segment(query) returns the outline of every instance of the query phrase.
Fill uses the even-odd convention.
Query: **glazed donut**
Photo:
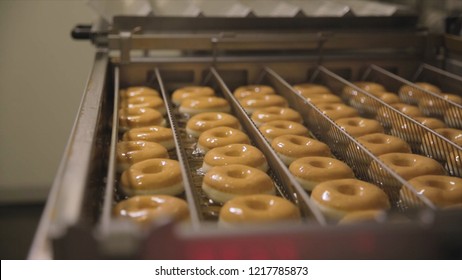
[[[186,87],[180,88],[174,91],[172,94],[171,98],[173,103],[177,106],[181,104],[184,99],[202,97],[211,97],[215,96],[215,92],[212,88],[204,86],[188,86]]]
[[[459,128],[462,129],[462,109],[458,108],[451,108],[444,113],[444,122],[448,124],[451,127]]]
[[[219,226],[229,226],[245,224],[262,224],[280,222],[296,222],[300,221],[301,216],[298,208],[294,204],[287,200],[273,195],[258,194],[256,195],[247,195],[234,198],[225,203],[220,210],[219,217]]]
[[[122,133],[130,129],[135,128],[149,126],[166,126],[166,122],[161,113],[156,110],[149,108],[124,108],[119,110],[119,129]]]
[[[309,102],[316,105],[322,103],[342,103],[342,102],[341,98],[333,94],[322,94],[310,95],[304,94],[305,99]]]
[[[357,87],[365,91],[370,93],[379,92],[385,92],[386,90],[383,86],[379,84],[374,82],[363,81],[359,81],[357,82],[353,82],[352,84]],[[343,98],[348,100],[357,96],[359,91],[355,88],[351,86],[345,86],[342,92],[342,96]]]
[[[349,118],[342,118],[335,121],[338,126],[345,131],[350,135],[356,138],[365,135],[375,133],[383,133],[384,129],[383,128],[378,121],[370,119],[359,117],[351,117]]]
[[[167,114],[166,113],[166,108],[164,102],[161,97],[155,96],[139,96],[137,97],[130,97],[125,99],[120,102],[120,108],[150,108],[154,109],[158,111],[163,115]]]
[[[404,140],[408,141],[410,143],[415,143],[420,144],[423,138],[415,131],[424,131],[419,128],[415,124],[410,121],[405,121],[403,124],[394,123],[390,131],[390,134],[398,136]],[[438,119],[433,118],[421,117],[414,118],[414,120],[423,125],[433,130],[447,127],[445,123]]]
[[[408,153],[389,153],[378,156],[379,159],[405,180],[409,180],[422,175],[445,175],[445,169],[437,161],[420,155]],[[368,172],[371,178],[379,178],[381,185],[390,186],[397,186],[396,184],[400,185],[397,180],[393,177],[379,165],[377,161],[373,161]]]
[[[264,172],[256,168],[238,164],[230,164],[232,165],[220,166],[215,166],[208,171],[203,178],[202,189],[207,195],[212,200],[219,203],[224,203],[238,196],[257,194],[275,194],[275,189],[272,179]]]
[[[306,97],[305,95],[309,95],[328,94],[332,94],[332,92],[326,87],[318,84],[308,83],[303,83],[301,84],[297,84],[293,85],[294,90],[303,96]]]
[[[253,97],[261,95],[275,95],[275,92],[273,88],[269,86],[265,85],[245,85],[247,86],[243,86],[236,88],[233,94],[235,98],[239,100],[248,97]]]
[[[442,100],[435,97],[425,98],[420,99],[418,103],[419,108],[425,115],[430,116],[438,117],[439,118],[444,117],[444,113],[447,111],[447,107],[453,105],[445,101],[450,101],[458,105],[462,105],[462,97],[454,94],[441,93]]]
[[[356,178],[351,168],[343,162],[333,158],[327,157],[302,157],[292,162],[289,167],[289,171],[293,174],[295,178],[305,190],[311,191],[319,184],[326,181],[341,179]]]
[[[382,210],[379,210],[375,209],[373,210],[369,210],[357,211],[351,212],[347,214],[340,220],[338,224],[341,225],[352,224],[368,222],[373,222],[380,223],[385,222],[386,218],[386,212]]]
[[[446,150],[447,145],[443,139],[436,137],[433,133],[429,132],[422,139],[421,151],[426,155],[437,160],[445,160],[446,155],[449,151]],[[434,131],[459,146],[462,146],[462,130],[455,129],[451,128],[442,128],[436,129]]]
[[[263,153],[258,149],[250,145],[244,144],[231,144],[226,146],[214,148],[207,152],[204,158],[202,167],[201,168],[203,172],[209,171],[212,167],[217,166],[222,166],[232,164],[240,164],[256,168],[266,172],[269,167],[266,159]]]
[[[389,128],[393,126],[394,125],[393,120],[398,118],[396,113],[392,113],[392,110],[385,106],[378,108],[376,118],[384,127]],[[411,118],[420,117],[424,117],[420,110],[415,106],[410,105],[403,103],[395,103],[389,105],[403,114],[407,115]]]
[[[119,95],[122,100],[128,98],[146,96],[153,96],[160,97],[160,95],[158,91],[149,87],[139,86],[141,87],[129,87],[125,89],[123,89],[119,91]]]
[[[425,175],[423,176],[415,177],[409,181],[409,184],[412,185],[419,195],[422,195],[426,197],[433,203],[438,207],[443,208],[450,206],[455,205],[462,203],[462,179],[460,178],[448,176]],[[405,199],[408,197],[413,197],[409,189],[405,187],[402,187],[400,193],[401,199]]]
[[[307,136],[309,132],[307,128],[302,125],[302,124],[295,122],[280,120],[276,120],[274,121],[268,122],[260,126],[259,129],[265,138],[271,142],[274,138],[283,135],[289,135],[287,134],[294,135]]]
[[[218,97],[197,97],[193,98],[184,99],[181,103],[179,108],[179,112],[185,114],[189,115],[193,115],[206,112],[219,112],[230,113],[231,111],[230,105],[226,99]]]
[[[377,113],[377,107],[381,107],[382,105],[372,98],[363,94],[350,98],[349,103],[350,105],[363,111],[373,116]],[[401,101],[397,95],[393,93],[387,92],[383,92],[377,91],[379,92],[370,93],[383,102],[390,105],[390,104],[401,103]]]
[[[148,225],[152,222],[161,219],[170,219],[176,222],[185,221],[189,220],[189,211],[187,203],[183,200],[174,196],[164,195],[144,195],[140,196],[135,196],[117,203],[113,210],[114,216],[121,218],[128,218],[142,225]]]
[[[361,144],[374,155],[377,156],[390,153],[412,153],[411,148],[408,143],[400,138],[393,136],[381,133],[373,133],[375,134],[370,134],[358,137],[356,140]],[[356,147],[353,148],[356,149]]]
[[[174,142],[172,129],[159,126],[149,126],[147,127],[135,128],[128,131],[123,135],[123,141],[145,141],[154,142],[159,144],[163,146],[168,150],[172,150],[176,147]]]
[[[195,137],[199,137],[201,133],[212,128],[223,126],[225,126],[237,129],[242,129],[239,120],[235,117],[229,114],[220,112],[207,112],[205,113],[200,113],[190,118],[187,122],[186,127],[186,131],[188,135]]]
[[[357,110],[353,108],[342,103],[318,103],[320,104],[316,104],[316,105],[320,111],[334,121],[340,119],[340,118],[355,117],[359,116],[359,114]]]
[[[149,159],[131,165],[130,168],[124,171],[121,176],[121,187],[124,193],[129,196],[140,195],[150,195],[154,194],[175,195],[181,194],[184,190],[184,187],[182,178],[180,165],[178,161],[169,159]]]
[[[454,176],[462,177],[462,151],[451,151],[446,159],[446,163],[445,166],[446,170],[448,170],[451,175]]]
[[[210,129],[205,131],[199,136],[197,146],[197,151],[200,153],[205,153],[214,148],[225,146],[232,144],[250,144],[250,140],[247,135],[243,132],[239,130],[232,128],[223,126]]]
[[[308,137],[296,135],[282,135],[282,136],[275,137],[271,143],[272,147],[284,163],[284,164],[288,166],[295,160],[302,157],[314,156],[329,157],[333,157],[329,147],[324,143]]]
[[[424,91],[429,91],[433,93],[437,94],[441,93],[441,90],[437,87],[431,84],[422,82],[417,82],[413,84],[415,85],[404,85],[400,88],[398,93],[401,99],[408,103],[417,105],[420,99],[424,97],[428,97],[431,96]]]
[[[335,220],[340,220],[349,213],[358,211],[371,210],[388,210],[390,207],[390,203],[387,195],[378,187],[370,183],[355,179],[341,179],[323,182],[317,185],[311,193],[311,200],[317,205],[327,218]]]
[[[117,168],[118,172],[122,172],[127,169],[133,164],[138,162],[152,158],[169,158],[169,156],[166,148],[159,144],[153,142],[141,141],[122,141],[117,143],[116,147],[117,161]]]
[[[277,95],[260,95],[256,96],[250,96],[239,100],[239,101],[241,105],[248,114],[251,114],[256,110],[268,107],[276,106],[281,107],[287,107],[288,103],[286,99],[281,96]]]
[[[264,123],[276,120],[283,120],[296,122],[301,123],[302,121],[301,115],[296,111],[290,108],[273,106],[272,107],[268,107],[256,110],[252,113],[251,118],[258,127]]]

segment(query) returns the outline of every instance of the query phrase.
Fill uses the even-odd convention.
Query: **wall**
[[[79,42],[71,39],[70,32],[74,25],[80,23],[91,23],[96,16],[84,0],[68,0],[64,1],[48,0],[0,0],[0,203],[11,202],[41,201],[45,199],[51,185],[75,118],[80,101],[93,60],[94,48],[89,41]]]

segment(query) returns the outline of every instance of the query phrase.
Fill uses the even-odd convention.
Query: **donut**
[[[114,216],[120,218],[127,218],[136,222],[144,226],[148,225],[154,221],[159,220],[168,219],[177,222],[189,220],[189,211],[187,203],[182,199],[173,196],[165,195],[139,195],[141,196],[136,196],[123,200],[116,204],[113,210]]]
[[[380,84],[374,82],[364,81],[359,81],[357,82],[353,82],[353,85],[361,89],[370,93],[379,92],[383,92],[387,90]],[[342,93],[342,97],[345,99],[350,100],[350,98],[355,98],[358,94],[358,90],[355,88],[351,86],[345,86],[343,89]]]
[[[293,85],[294,90],[303,96],[308,95],[327,94],[331,94],[332,92],[326,87],[318,84],[308,83],[304,83],[300,84],[297,84]]]
[[[456,128],[462,129],[462,110],[461,108],[457,108],[453,107],[455,108],[451,108],[444,113],[444,122],[449,125],[448,126]]]
[[[353,108],[342,103],[320,103],[315,105],[321,110],[321,112],[327,116],[334,121],[341,118],[354,117],[360,116],[357,110]]]
[[[301,114],[291,108],[283,107],[271,106],[273,107],[268,107],[256,110],[252,113],[251,118],[258,127],[264,123],[276,120],[283,120],[296,122],[301,123],[302,119]]]
[[[239,100],[244,98],[265,95],[274,95],[276,94],[273,88],[269,86],[265,85],[247,85],[245,86],[241,86],[235,89],[233,93],[234,97]]]
[[[353,97],[349,100],[349,104],[354,107],[364,111],[364,112],[369,114],[373,116],[377,113],[377,106],[381,107],[382,105],[378,104],[378,102],[372,98],[368,96],[364,95],[360,95]],[[384,92],[378,91],[379,92],[370,93],[383,102],[390,105],[390,104],[401,103],[401,101],[397,95],[393,93],[388,92]]]
[[[412,85],[403,85],[399,90],[398,94],[402,100],[403,100],[408,103],[413,104],[418,104],[419,100],[430,95],[425,92],[425,91],[429,91],[433,93],[437,94],[441,93],[441,90],[437,87],[431,84],[423,82],[417,82]]]
[[[305,99],[309,102],[316,105],[316,104],[325,103],[342,103],[342,102],[341,98],[333,94],[322,94],[310,95],[304,94]]]
[[[199,137],[201,133],[209,129],[216,127],[225,126],[237,129],[242,129],[239,120],[235,117],[229,114],[221,112],[207,112],[205,113],[200,113],[190,118],[187,122],[186,127],[186,131],[188,135],[195,137]]]
[[[430,116],[439,117],[439,118],[443,117],[445,112],[446,112],[448,107],[453,105],[445,101],[450,101],[458,105],[462,105],[462,97],[457,95],[453,94],[442,93],[441,95],[442,99],[434,98],[436,97],[423,98],[419,100],[418,105],[419,108],[425,115]]]
[[[153,96],[160,97],[160,95],[158,91],[149,87],[140,86],[138,87],[129,87],[125,89],[120,90],[119,93],[120,97],[122,100],[128,98],[146,96]]]
[[[380,223],[385,221],[386,219],[386,212],[382,210],[379,210],[375,209],[373,210],[369,210],[357,211],[351,212],[347,214],[340,220],[338,224],[341,225],[354,224],[368,222],[373,222]]]
[[[341,179],[355,178],[354,173],[350,167],[343,162],[333,158],[327,157],[302,157],[292,162],[289,167],[289,171],[293,174],[295,178],[305,190],[311,191],[319,184],[326,181]]]
[[[391,135],[396,135],[407,141],[411,143],[421,143],[422,138],[417,131],[423,131],[423,129],[417,128],[417,125],[410,121],[406,121],[400,124],[394,122],[390,131]],[[419,117],[414,118],[414,120],[423,125],[433,130],[441,128],[445,128],[447,127],[445,123],[438,119],[435,118]]]
[[[390,203],[387,195],[378,187],[370,183],[356,179],[341,179],[323,182],[317,185],[311,193],[311,199],[319,208],[326,217],[333,220],[340,220],[348,214],[352,212],[371,210],[388,210],[390,207]]]
[[[265,138],[271,142],[274,138],[283,135],[289,135],[287,134],[293,135],[308,136],[308,129],[301,124],[296,122],[280,120],[274,120],[276,121],[271,121],[264,124],[259,127],[259,129]]]
[[[154,194],[175,195],[181,194],[184,190],[184,187],[182,178],[180,165],[178,161],[169,159],[149,159],[131,165],[130,168],[124,171],[121,176],[121,188],[125,194],[129,196],[140,195],[150,195]]]
[[[240,164],[256,168],[266,172],[269,167],[266,159],[263,153],[258,149],[250,145],[244,144],[231,144],[226,146],[214,148],[210,150],[206,153],[204,158],[202,167],[201,168],[203,172],[206,172],[215,166],[222,166],[232,164]]]
[[[357,138],[356,140],[361,144],[374,155],[377,156],[390,153],[412,153],[411,148],[408,143],[400,138],[393,136],[381,133],[374,133],[372,134],[364,135]],[[351,144],[355,146],[354,149],[357,149],[356,144]]]
[[[123,141],[145,141],[154,142],[159,144],[163,146],[168,150],[173,150],[176,146],[173,137],[172,129],[159,126],[146,126],[148,127],[135,128],[128,131],[123,135]]]
[[[166,122],[162,115],[159,111],[149,108],[124,108],[119,110],[119,129],[122,133],[130,129],[135,128],[149,126],[165,126]]]
[[[219,166],[215,166],[208,171],[203,178],[202,189],[207,195],[212,200],[219,203],[224,203],[238,196],[257,194],[268,194],[275,195],[275,189],[272,179],[264,172],[256,168],[251,167],[239,164],[230,164],[232,165]]]
[[[273,139],[271,145],[274,150],[278,155],[284,163],[284,164],[288,166],[295,160],[302,157],[314,156],[329,157],[333,157],[329,147],[324,143],[308,137],[296,135],[282,135]]]
[[[447,145],[444,140],[436,136],[432,133],[428,132],[422,139],[421,151],[426,155],[437,160],[445,160],[446,156],[449,151],[445,150]],[[450,128],[441,128],[433,130],[437,133],[459,146],[462,146],[462,130]]]
[[[296,222],[300,221],[301,217],[299,209],[294,204],[287,200],[277,196],[260,194],[236,197],[226,202],[220,210],[219,215],[219,226],[229,226],[247,224],[264,224],[280,222]]]
[[[163,115],[167,114],[166,113],[166,108],[164,102],[161,97],[155,96],[140,96],[136,97],[132,97],[124,99],[120,104],[120,108],[151,108],[156,110],[162,114]]]
[[[173,92],[171,98],[173,103],[177,106],[181,104],[184,99],[200,97],[210,97],[215,96],[215,92],[212,88],[204,86],[186,86],[188,87],[183,87],[178,89]]]
[[[335,121],[340,128],[344,130],[353,137],[358,137],[369,134],[376,133],[383,133],[384,129],[378,121],[370,119],[358,117],[352,117],[348,118],[342,118]]]
[[[117,161],[117,168],[118,172],[122,172],[127,169],[133,164],[138,162],[152,158],[169,158],[169,156],[166,148],[159,144],[153,142],[141,141],[122,141],[117,143],[116,147]]]
[[[401,177],[405,180],[409,180],[415,177],[426,175],[445,175],[445,171],[442,165],[441,165],[436,161],[430,158],[420,155],[408,153],[389,153],[378,156],[378,159],[385,164]],[[397,180],[393,177],[379,165],[377,161],[373,161],[368,172],[371,178],[376,178],[382,186],[396,186]]]
[[[460,178],[448,176],[428,175],[416,177],[409,181],[409,184],[416,190],[419,195],[422,195],[429,199],[436,207],[443,208],[462,203],[462,179]],[[409,197],[412,197],[411,191],[407,188],[403,187],[400,192],[400,197],[404,200]]]
[[[239,102],[244,109],[248,114],[252,114],[255,110],[263,108],[276,106],[281,107],[287,107],[288,103],[286,99],[281,96],[277,95],[259,95],[255,96],[251,96],[240,99]]]
[[[189,115],[193,115],[206,112],[219,112],[230,113],[231,111],[230,105],[226,99],[218,97],[196,97],[192,98],[184,99],[181,103],[179,108],[179,112],[185,114]]]
[[[377,113],[376,118],[384,127],[389,128],[393,126],[395,124],[392,122],[398,118],[397,114],[391,113],[392,110],[385,106],[383,106],[378,109]],[[424,117],[424,116],[418,108],[418,107],[410,105],[403,103],[395,103],[389,105],[403,114],[407,115],[411,118],[420,117]]]
[[[232,128],[223,126],[210,129],[205,131],[199,136],[197,146],[197,151],[201,153],[205,153],[214,148],[225,146],[232,144],[250,144],[250,140],[247,135],[243,132],[237,129]]]
[[[451,175],[456,176],[462,177],[462,151],[453,151],[451,152],[450,152],[446,159],[446,163],[445,166],[446,170],[448,170]]]

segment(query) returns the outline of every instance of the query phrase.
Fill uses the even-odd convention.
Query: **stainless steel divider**
[[[100,223],[100,229],[102,235],[108,234],[110,225],[113,206],[114,203],[115,183],[117,180],[116,175],[116,166],[117,162],[116,155],[116,146],[118,141],[119,113],[119,67],[114,67],[114,90],[113,94],[114,100],[113,104],[112,125],[111,138],[109,150],[109,156],[108,169],[106,177],[106,181],[103,206],[101,214]]]
[[[182,176],[185,189],[186,198],[190,211],[190,215],[192,227],[197,230],[200,225],[200,223],[204,218],[202,214],[198,209],[199,205],[199,199],[194,191],[193,191],[191,171],[180,136],[180,132],[178,130],[178,124],[173,111],[173,106],[169,96],[166,91],[164,85],[160,72],[157,67],[155,70],[155,75],[157,79],[162,96],[166,105],[168,119],[173,132],[176,149],[177,158],[180,163]]]
[[[215,68],[211,68],[212,74],[222,91],[224,96],[229,102],[238,118],[240,119],[243,126],[255,142],[257,146],[265,155],[271,168],[275,173],[276,177],[281,181],[283,186],[288,190],[280,189],[280,192],[284,194],[290,200],[298,205],[304,214],[314,217],[319,224],[324,225],[326,224],[326,219],[320,211],[311,201],[307,193],[294,178],[284,164],[258,129],[242,107],[232,94],[225,82]]]
[[[325,115],[313,104],[309,102],[278,74],[274,71],[267,68],[268,78],[270,82],[280,94],[295,102],[292,106],[297,109],[301,113],[305,123],[314,135],[329,146],[336,157],[345,162],[353,169],[357,178],[363,180],[374,183],[383,189],[388,195],[393,207],[401,212],[406,212],[416,207],[433,209],[436,207],[427,198],[419,194],[401,177],[384,163],[375,156],[353,137],[343,130],[331,119]],[[335,90],[340,83],[344,86],[351,84],[320,66],[317,71],[313,76],[313,81],[327,73],[326,80],[319,82]],[[409,192],[400,192],[401,187],[407,188]]]

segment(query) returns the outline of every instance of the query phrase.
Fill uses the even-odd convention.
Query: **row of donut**
[[[120,174],[119,181],[119,189],[127,198],[117,202],[113,209],[114,216],[132,220],[142,225],[148,225],[154,220],[165,217],[178,221],[189,221],[189,209],[187,203],[182,198],[176,197],[184,192],[180,163],[176,160],[170,159],[169,152],[175,148],[172,129],[167,127],[168,123],[165,118],[167,112],[165,104],[158,91],[148,87],[130,87],[119,91],[119,131],[122,135],[116,147],[117,161],[117,173]]]
[[[390,207],[386,194],[376,186],[356,179],[352,170],[344,163],[334,158],[328,146],[310,137],[308,129],[302,125],[302,118],[299,113],[288,107],[288,102],[281,96],[276,94],[273,88],[263,85],[248,85],[236,89],[233,94],[243,108],[251,117],[263,135],[271,144],[284,163],[289,166],[289,170],[305,189],[312,192],[312,199],[318,202],[319,207],[325,215],[334,220],[340,220],[346,216],[345,221],[357,216],[363,217],[364,211],[368,211],[370,215],[376,216]],[[227,141],[239,141],[232,132],[214,134],[209,132],[221,130],[223,128],[214,128],[200,134],[198,146],[203,146],[202,139],[208,139],[214,143],[230,143]],[[187,122],[187,128],[211,123],[210,116],[205,114],[199,118],[194,116]],[[207,189],[210,178],[220,178],[222,177],[208,171],[203,179],[206,186],[203,190],[212,198],[214,193]],[[197,98],[197,107],[202,106],[212,110],[219,110],[218,107],[211,109],[212,97],[202,98]],[[226,157],[229,163],[242,161],[244,155],[239,152],[230,152]],[[235,181],[228,180],[225,188],[222,184],[219,188],[223,192],[227,188],[229,192],[237,183],[235,178],[231,178]],[[352,200],[357,206],[351,207],[352,203],[348,203],[343,192],[359,194]],[[258,185],[244,176],[245,182],[254,185]],[[226,158],[221,154],[214,154],[214,158]],[[332,193],[329,199],[324,199],[326,193]],[[205,159],[210,158],[209,154],[212,150],[206,154]],[[357,189],[363,189],[361,197]],[[225,168],[233,168],[232,164]],[[333,205],[343,205],[338,207]]]
[[[462,97],[451,93],[443,93],[437,86],[423,82],[416,82],[414,87],[406,84],[400,87],[397,93],[389,92],[383,85],[373,82],[356,82],[355,85],[365,90],[387,104],[407,115],[414,118],[419,122],[433,129],[445,127],[449,126],[452,127],[460,128],[455,119],[457,117],[454,110],[448,110],[452,105],[448,101],[462,106]],[[391,122],[386,122],[388,117],[383,109],[376,112],[374,107],[371,103],[371,99],[359,93],[354,89],[350,87],[345,87],[342,96],[344,100],[349,100],[350,105],[382,118],[385,125],[391,125]],[[421,90],[421,89],[432,92],[439,97],[433,96]],[[431,117],[431,119],[424,119],[424,117]]]
[[[245,223],[259,224],[280,221],[299,221],[301,216],[297,206],[285,199],[276,195],[276,190],[274,182],[268,174],[269,166],[265,155],[256,147],[251,145],[251,141],[244,131],[239,119],[232,115],[231,108],[227,100],[217,96],[213,88],[196,86],[179,89],[172,94],[172,101],[177,106],[178,110],[187,121],[185,127],[186,132],[190,140],[196,144],[195,159],[202,159],[202,164],[196,174],[201,178],[201,190],[213,204],[221,206],[218,215],[218,224],[227,226]]]
[[[339,125],[339,127],[355,138],[372,153],[404,179],[408,181],[419,193],[427,197],[438,207],[445,207],[462,203],[462,179],[455,177],[446,176],[446,172],[442,165],[435,160],[427,157],[411,153],[411,149],[408,143],[397,137],[385,134],[385,130],[382,124],[393,125],[388,118],[378,118],[379,121],[360,117],[358,111],[353,108],[341,103],[327,103],[314,104]],[[390,105],[404,113],[415,112],[420,109],[402,103],[394,103],[390,100],[399,100],[398,95],[389,92],[381,85],[369,82],[357,82],[355,85],[374,94],[381,99],[391,103]],[[396,180],[387,176],[375,160],[368,170],[371,178],[375,177],[380,179],[380,184],[390,188],[402,188],[396,185]],[[353,87],[345,87],[343,91],[344,98],[351,104],[361,108],[367,107],[366,98],[361,98]],[[310,96],[319,94],[326,95],[332,94],[328,89],[318,85],[312,85],[311,87],[317,89],[315,94],[310,89],[296,88],[302,96]],[[446,128],[440,132],[447,131],[454,134],[454,138],[448,138],[454,141],[462,140],[462,131],[455,129]],[[421,119],[423,124],[432,124],[438,121],[430,118]],[[403,192],[401,197],[410,196],[410,192]],[[371,162],[358,162],[357,165],[367,165]],[[381,109],[379,109],[376,116],[381,116]],[[356,150],[356,147],[345,147],[349,149]],[[426,151],[431,149],[427,148],[421,148]],[[427,145],[433,145],[430,141]]]
[[[450,128],[446,125],[456,123],[454,119],[454,111],[450,110],[445,112],[446,107],[441,100],[430,98],[423,92],[415,87],[407,85],[402,86],[397,94],[389,92],[380,84],[369,82],[357,82],[355,85],[367,91],[392,107],[459,146],[462,146],[462,130],[454,128]],[[422,153],[441,162],[456,162],[460,163],[459,156],[456,152],[442,150],[445,141],[439,137],[434,136],[434,133],[428,132],[423,135],[418,135],[413,126],[408,121],[395,123],[387,108],[383,106],[378,109],[370,103],[372,103],[370,98],[360,94],[355,90],[347,86],[343,92],[343,99],[348,100],[349,104],[361,110],[366,110],[394,135],[399,135],[414,146],[419,148]],[[441,93],[441,90],[435,86],[427,83],[416,83],[416,85],[426,90],[434,92],[440,95],[444,99],[462,105],[462,98],[455,94]],[[452,174],[462,174],[462,170],[456,170],[454,165],[447,164],[446,168]],[[419,104],[419,107],[403,103],[402,100]],[[444,113],[445,122],[440,120]]]

